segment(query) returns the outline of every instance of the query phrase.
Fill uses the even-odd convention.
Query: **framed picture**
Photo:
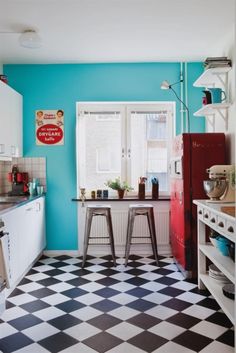
[[[56,110],[36,110],[35,113],[36,135],[36,145],[64,145],[64,111],[60,109]]]

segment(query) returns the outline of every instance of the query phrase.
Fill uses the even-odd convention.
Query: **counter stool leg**
[[[107,224],[108,232],[110,240],[111,251],[113,260],[114,266],[116,266],[116,260],[114,244],[114,239],[112,223],[111,218],[111,214],[109,210],[108,213],[106,215]]]
[[[129,211],[128,219],[127,234],[126,241],[125,258],[125,267],[127,266],[130,250],[132,236],[134,224],[134,215],[132,211]]]
[[[155,226],[153,210],[149,210],[151,211],[147,213],[147,216],[149,229],[151,240],[151,241],[153,252],[154,257],[157,265],[158,265],[158,257],[157,244],[156,237]]]
[[[88,210],[87,209],[86,216],[85,226],[84,239],[84,247],[83,256],[82,269],[84,266],[86,261],[87,253],[89,242],[90,233],[91,229],[92,217],[93,216],[91,212]]]

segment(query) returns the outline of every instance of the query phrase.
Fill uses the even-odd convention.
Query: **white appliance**
[[[225,190],[222,196],[221,195],[217,201],[222,203],[231,203],[235,202],[235,181],[233,175],[235,175],[235,165],[214,165],[208,169],[206,170],[209,174],[209,179],[212,180],[219,181],[224,180],[226,181],[226,185]]]
[[[4,223],[1,219],[0,222],[0,315],[2,314],[5,309],[5,290],[4,292],[5,287],[9,288],[11,284],[11,273],[9,263],[10,265],[10,244],[9,233],[5,232],[4,229]]]

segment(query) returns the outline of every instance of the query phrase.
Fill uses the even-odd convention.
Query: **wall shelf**
[[[217,112],[221,112],[224,111],[230,107],[230,103],[215,103],[213,104],[208,104],[203,106],[197,111],[192,115],[197,116],[202,116],[213,115]]]
[[[231,67],[215,67],[217,68],[213,68],[205,70],[193,84],[194,87],[214,87],[218,79],[225,88],[226,84],[227,74],[231,69]]]
[[[211,87],[217,87],[221,88],[222,87],[226,94],[226,97],[228,97],[228,73],[231,69],[231,67],[218,67],[205,70],[193,84],[194,87],[202,87],[206,88]],[[216,114],[221,116],[225,123],[225,130],[228,131],[228,109],[231,103],[223,102],[221,103],[207,104],[202,107],[197,111],[193,115],[197,117],[206,117],[209,125],[211,126],[213,131],[215,131],[215,118]]]
[[[225,128],[227,132],[228,128],[228,108],[229,108],[231,104],[229,103],[216,103],[212,104],[208,104],[203,106],[197,111],[193,114],[193,115],[197,117],[201,117],[205,116],[212,127],[214,132],[215,129],[215,116],[217,113],[221,116],[225,123]]]

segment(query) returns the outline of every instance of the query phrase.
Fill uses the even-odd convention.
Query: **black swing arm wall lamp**
[[[176,97],[181,103],[184,107],[186,112],[187,118],[187,132],[191,131],[190,130],[190,117],[189,110],[187,106],[184,102],[184,101],[180,99],[176,92],[172,87],[173,86],[177,84],[181,83],[185,80],[181,79],[180,80],[172,84],[171,85],[168,81],[164,80],[161,84],[160,88],[164,90],[166,90],[171,89],[175,95]]]

